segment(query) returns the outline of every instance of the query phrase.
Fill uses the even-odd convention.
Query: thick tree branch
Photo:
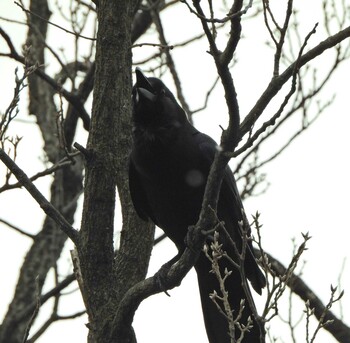
[[[206,20],[201,17],[205,17],[202,9],[198,0],[193,0],[193,3],[196,10],[201,16],[200,18],[202,26],[207,38],[210,48],[210,52],[212,55],[215,62],[216,68],[224,89],[226,102],[228,108],[229,118],[229,124],[227,129],[223,133],[221,141],[221,146],[224,151],[233,151],[238,143],[239,141],[239,125],[240,121],[239,108],[234,83],[228,65],[231,59],[239,41],[241,32],[241,20],[240,16],[236,16],[232,19],[231,36],[229,39],[234,45],[233,47],[226,50],[225,55],[218,49],[213,35]],[[242,5],[241,1],[235,1],[232,11],[235,11],[235,13],[241,9]],[[211,207],[216,209],[216,206]]]

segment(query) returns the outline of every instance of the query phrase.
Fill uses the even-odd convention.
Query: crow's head
[[[145,131],[152,135],[169,135],[171,130],[173,131],[182,126],[187,120],[186,114],[177,102],[174,96],[171,92],[160,79],[151,77],[147,78],[138,67],[136,69],[136,82],[133,88],[132,94],[133,108],[133,118],[135,129]]]

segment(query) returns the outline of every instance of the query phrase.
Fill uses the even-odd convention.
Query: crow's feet
[[[161,268],[155,273],[154,277],[156,282],[158,286],[166,295],[170,296],[170,294],[166,291],[174,287],[174,285],[170,284],[168,280],[168,273],[172,266],[173,265],[178,261],[181,256],[183,252],[184,251],[179,251],[179,253],[173,258],[161,266]]]

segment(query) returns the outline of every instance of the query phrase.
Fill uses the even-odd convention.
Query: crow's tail
[[[195,266],[197,274],[200,292],[203,313],[208,339],[210,343],[230,343],[229,328],[228,322],[224,315],[222,314],[209,296],[215,289],[219,296],[222,296],[216,276],[211,271],[211,264],[207,257],[202,253]],[[261,330],[253,315],[252,310],[246,298],[242,285],[239,271],[222,258],[220,261],[220,269],[223,275],[225,267],[232,272],[225,282],[225,287],[228,292],[228,296],[231,309],[233,312],[233,318],[236,318],[239,312],[241,300],[245,299],[243,314],[238,323],[246,326],[249,316],[253,321],[253,326],[250,331],[245,333],[244,338],[242,342],[247,343],[259,343],[263,342],[263,334],[260,335]],[[241,331],[238,326],[235,326],[235,338],[240,337]],[[223,308],[222,302],[218,300],[218,304]]]

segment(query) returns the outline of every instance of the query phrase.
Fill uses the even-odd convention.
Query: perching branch
[[[122,332],[129,329],[132,323],[135,312],[143,300],[155,294],[163,292],[165,290],[162,284],[166,285],[166,291],[180,285],[182,280],[194,265],[201,251],[206,236],[201,234],[201,228],[197,227],[189,232],[187,236],[187,240],[192,245],[191,249],[187,247],[177,262],[169,268],[165,277],[163,272],[162,275],[162,283],[160,283],[157,275],[148,278],[138,283],[127,291],[119,305],[118,310],[113,321],[113,330],[110,338],[113,339],[118,335],[123,335]]]

